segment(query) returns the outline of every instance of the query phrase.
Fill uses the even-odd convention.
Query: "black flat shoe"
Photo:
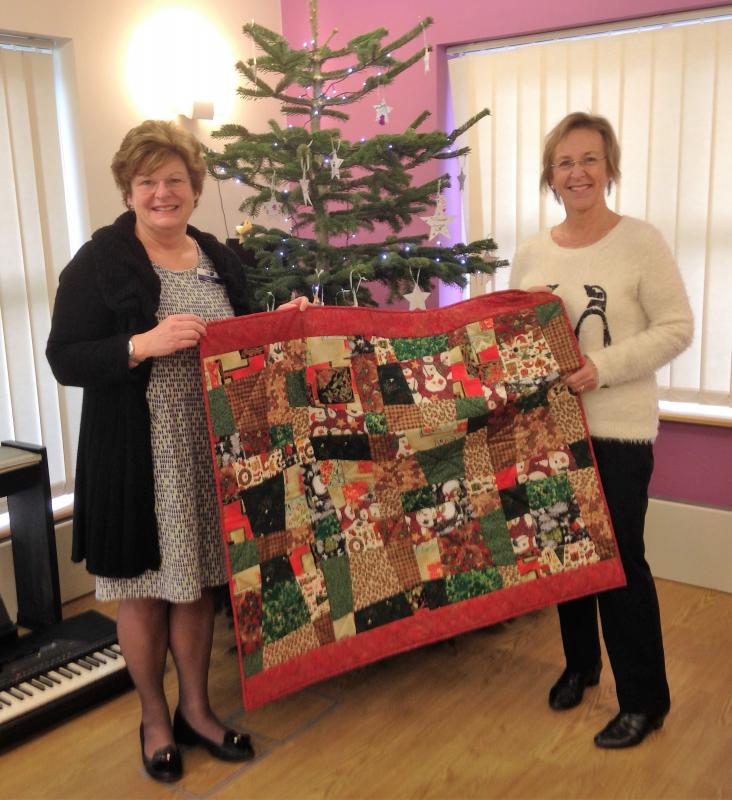
[[[174,714],[173,732],[176,742],[190,746],[200,745],[206,748],[210,754],[219,759],[226,761],[244,761],[253,759],[255,755],[250,736],[244,733],[240,733],[232,729],[226,729],[222,743],[214,742],[195,731],[185,719],[178,708]]]
[[[601,748],[616,749],[637,746],[651,732],[662,727],[665,719],[665,713],[659,714],[634,713],[620,712],[609,722],[607,726],[594,737],[594,744]]]
[[[565,670],[549,692],[549,706],[555,710],[566,710],[577,706],[582,700],[585,687],[598,685],[601,668],[601,664],[599,663],[589,670],[575,671]]]
[[[181,754],[176,745],[168,745],[156,750],[152,757],[148,759],[145,754],[144,747],[145,740],[144,735],[144,727],[141,722],[140,729],[141,753],[144,767],[148,775],[157,781],[167,783],[178,781],[183,776],[183,768]]]

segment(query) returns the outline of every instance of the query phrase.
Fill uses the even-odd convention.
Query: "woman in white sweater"
[[[525,241],[518,249],[512,265],[511,287],[533,291],[552,291],[563,299],[586,360],[583,367],[565,379],[570,391],[581,394],[600,474],[627,579],[627,587],[561,604],[558,611],[567,667],[549,693],[550,707],[560,711],[580,704],[585,687],[598,684],[601,667],[597,612],[599,606],[603,635],[616,682],[619,712],[594,738],[598,747],[615,748],[638,745],[651,730],[661,727],[670,705],[657,596],[651,572],[645,559],[643,536],[648,487],[653,467],[652,444],[657,434],[658,420],[655,371],[685,349],[692,339],[693,325],[690,307],[677,265],[658,230],[643,221],[614,213],[606,205],[606,191],[620,178],[620,151],[613,129],[605,118],[577,112],[566,116],[546,137],[540,188],[550,190],[565,209],[564,222]]]

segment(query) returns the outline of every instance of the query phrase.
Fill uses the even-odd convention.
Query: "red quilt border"
[[[561,602],[565,602],[587,594],[585,588],[590,572],[594,578],[591,591],[598,592],[624,586],[626,581],[620,560],[616,558],[581,567],[581,571],[542,577],[449,606],[422,610],[413,615],[319,648],[242,680],[242,693],[245,709],[253,710],[283,696],[280,684],[286,683],[289,694],[342,673],[392,656]],[[518,598],[521,602],[512,606],[509,614],[505,613],[512,598]],[[566,590],[558,596],[555,584],[561,582]]]

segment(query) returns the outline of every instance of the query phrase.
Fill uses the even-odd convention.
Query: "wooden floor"
[[[233,635],[225,615],[218,618],[211,684],[213,705],[229,723],[251,730],[259,757],[248,765],[218,763],[200,748],[184,752],[185,776],[171,787],[154,783],[141,769],[138,738],[139,710],[132,691],[0,754],[0,796],[1,800],[155,798],[341,799],[468,798],[732,798],[732,595],[658,580],[673,706],[665,726],[637,749],[612,752],[595,749],[591,738],[616,711],[612,675],[606,665],[598,688],[588,689],[581,707],[561,714],[549,710],[546,691],[563,667],[556,614],[550,609],[388,660],[326,682],[245,716],[240,707],[236,657],[229,650]],[[176,699],[175,672],[169,668],[166,681],[172,707]],[[87,600],[65,609],[71,614],[91,605]]]

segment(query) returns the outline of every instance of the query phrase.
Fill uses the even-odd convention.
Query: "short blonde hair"
[[[551,190],[556,200],[561,199],[551,183],[552,165],[556,149],[561,141],[573,130],[583,128],[597,131],[601,136],[604,143],[607,173],[610,179],[607,188],[609,194],[613,182],[617,183],[621,177],[620,166],[620,147],[611,124],[605,117],[581,112],[573,112],[564,117],[547,135],[545,139],[542,161],[542,172],[540,180],[540,190]]]
[[[150,174],[154,172],[171,157],[178,156],[183,160],[187,170],[195,197],[196,205],[203,188],[203,182],[207,171],[201,144],[193,135],[174,123],[167,121],[147,120],[128,131],[112,161],[111,168],[115,182],[122,194],[123,203],[127,205],[133,178],[139,174]]]

